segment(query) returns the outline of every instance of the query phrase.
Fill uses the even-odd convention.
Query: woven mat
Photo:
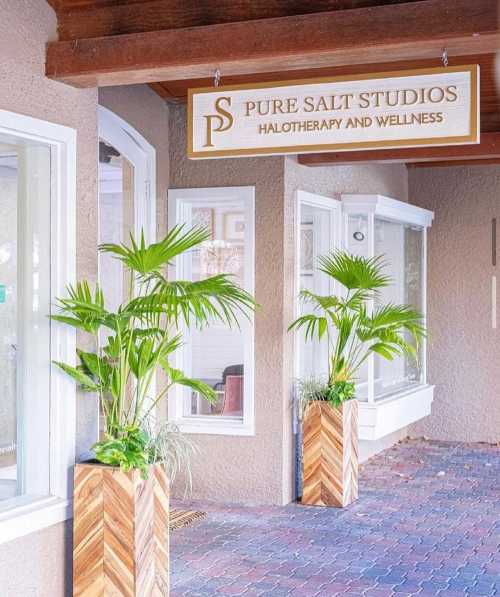
[[[206,517],[206,512],[196,511],[189,511],[173,509],[170,512],[169,527],[170,531],[185,527]]]

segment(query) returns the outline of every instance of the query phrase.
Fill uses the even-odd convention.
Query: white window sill
[[[359,413],[359,440],[378,440],[415,422],[431,414],[431,409],[434,393],[434,386],[428,385],[422,385],[410,390],[395,394],[383,399],[370,403],[363,401],[358,401]]]
[[[181,432],[191,434],[219,435],[240,436],[255,436],[255,430],[253,424],[244,423],[243,421],[233,420],[222,420],[211,417],[201,417],[197,418],[184,418],[171,421],[178,427]]]
[[[23,504],[17,506],[0,512],[0,544],[6,543],[23,536],[27,535],[72,518],[72,501],[54,497],[47,497],[34,500],[32,499]]]

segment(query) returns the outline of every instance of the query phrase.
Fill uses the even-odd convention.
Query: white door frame
[[[143,229],[146,242],[155,242],[156,238],[156,150],[139,132],[124,120],[109,109],[98,105],[98,132],[99,138],[107,142],[120,152],[134,166],[134,233],[137,239]]]
[[[294,319],[300,316],[300,302],[299,298],[300,286],[300,252],[301,248],[300,244],[301,236],[301,209],[302,205],[308,205],[328,210],[330,214],[330,228],[333,237],[332,250],[341,248],[343,239],[342,236],[342,212],[341,201],[333,198],[297,189],[296,198],[295,247],[295,291],[294,312]],[[294,375],[295,379],[299,379],[300,375],[300,344],[297,330],[294,335],[295,350],[294,351]]]

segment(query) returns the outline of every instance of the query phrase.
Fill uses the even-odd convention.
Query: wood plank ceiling
[[[48,76],[80,86],[140,82],[148,82],[158,94],[170,102],[184,102],[189,88],[211,85],[213,80],[207,76],[210,64],[225,60],[227,55],[227,69],[221,68],[222,84],[307,78],[318,76],[375,72],[440,65],[442,45],[449,48],[450,65],[478,63],[481,69],[481,131],[486,132],[500,131],[500,97],[496,85],[495,50],[499,47],[498,0],[341,0],[47,0],[57,13],[59,41],[48,45]],[[237,33],[250,35],[256,20],[254,32],[265,29],[276,34],[275,42],[263,46],[257,35],[246,39],[253,62],[241,68],[230,66],[239,63]],[[129,65],[117,64],[123,51],[130,64],[147,49],[151,52],[137,78],[122,79]],[[158,62],[163,67],[146,69],[147,60],[154,62],[155,52],[162,54],[162,40],[171,42],[174,67],[165,68],[167,53]],[[309,37],[315,60],[293,54]],[[88,74],[91,56],[103,61],[102,73],[95,75]],[[175,47],[183,41],[193,40],[200,44],[189,61],[189,49]],[[215,49],[218,33],[234,35],[225,48],[223,39]],[[349,55],[358,41],[367,46],[350,60]],[[290,28],[299,40],[296,48],[291,48]],[[203,48],[202,39],[216,40],[210,47]],[[259,51],[269,53],[268,62],[263,63]],[[322,51],[331,37],[330,53]],[[210,57],[201,65],[204,50]],[[388,50],[376,44],[380,38]],[[113,79],[113,67],[118,74]],[[167,73],[168,81],[160,76]]]

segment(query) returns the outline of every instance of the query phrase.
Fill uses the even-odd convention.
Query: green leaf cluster
[[[327,385],[330,390],[322,392],[322,398],[336,404],[354,397],[354,383],[357,373],[370,354],[375,353],[389,360],[405,354],[417,359],[419,343],[425,335],[422,314],[408,305],[380,304],[379,291],[390,284],[391,280],[384,272],[383,257],[367,258],[350,254],[344,251],[335,251],[318,259],[318,269],[344,288],[338,295],[320,295],[304,290],[300,295],[303,302],[312,307],[312,313],[307,313],[299,317],[290,325],[289,330],[303,329],[306,341],[318,340],[327,342],[329,367]]]
[[[139,242],[131,235],[129,244],[104,244],[99,247],[100,252],[107,253],[122,263],[130,281],[126,300],[114,311],[107,309],[102,289],[98,286],[92,291],[88,282],[82,281],[67,288],[67,296],[57,300],[58,313],[52,316],[53,320],[72,327],[90,336],[94,345],[93,351],[77,350],[78,363],[76,367],[62,362],[55,363],[58,367],[73,378],[83,391],[97,393],[105,420],[105,437],[93,447],[99,462],[120,466],[125,470],[132,468],[144,471],[149,462],[147,423],[149,417],[159,403],[166,398],[170,389],[176,385],[188,386],[209,401],[215,401],[215,391],[203,382],[190,378],[171,364],[173,356],[182,344],[182,331],[193,326],[203,328],[215,322],[238,327],[241,317],[251,317],[255,304],[252,296],[236,284],[228,274],[220,274],[198,281],[169,280],[166,273],[168,266],[185,253],[191,251],[209,239],[211,233],[200,227],[185,230],[183,226],[176,226],[159,242],[147,244],[142,233]],[[154,381],[159,370],[165,373],[166,382],[153,393]]]

